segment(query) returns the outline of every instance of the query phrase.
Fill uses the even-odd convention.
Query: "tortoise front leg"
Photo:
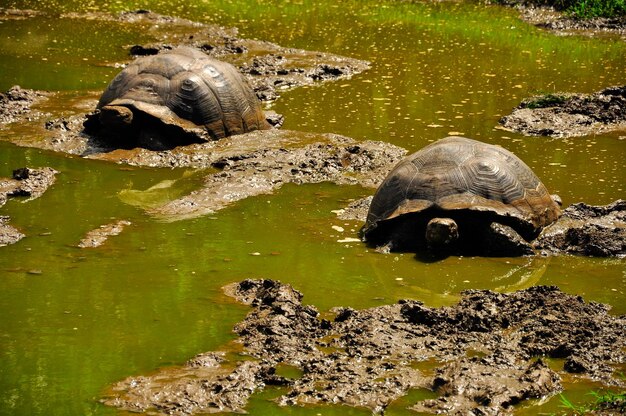
[[[113,106],[105,106],[100,109],[100,123],[107,128],[110,128],[116,130],[125,130],[131,127],[133,120],[133,112],[128,107],[111,105]]]
[[[493,222],[484,230],[482,238],[484,245],[484,255],[502,257],[511,257],[528,255],[532,255],[536,254],[531,244],[526,241],[523,237],[515,231],[512,227],[495,222]]]

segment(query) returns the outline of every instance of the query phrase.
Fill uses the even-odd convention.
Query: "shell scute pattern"
[[[169,125],[187,126],[186,121],[190,121],[196,125],[204,127],[211,137],[218,138],[254,130],[269,128],[257,97],[245,79],[232,65],[212,59],[201,52],[190,48],[180,47],[157,55],[138,58],[115,77],[101,97],[97,109],[109,106],[126,106],[134,112],[139,112],[156,121],[167,119]],[[148,118],[142,117],[143,123]]]
[[[393,169],[378,189],[372,201],[364,229],[365,235],[389,221],[407,214],[430,215],[444,215],[448,212],[481,212],[489,214],[493,220],[499,217],[507,219],[512,218],[517,222],[535,231],[554,221],[560,214],[560,209],[539,179],[523,161],[506,149],[465,138],[452,136],[438,141],[407,157]]]

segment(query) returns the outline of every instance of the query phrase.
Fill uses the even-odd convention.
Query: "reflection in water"
[[[145,190],[136,189],[132,179],[127,183],[125,189],[121,189],[117,194],[120,200],[124,203],[138,208],[145,211],[159,206],[188,194],[199,187],[203,177],[202,171],[184,170],[178,179],[165,179],[150,186]]]
[[[513,267],[510,271],[500,276],[494,277],[494,282],[505,283],[501,286],[496,286],[495,291],[509,292],[526,289],[532,286],[540,284],[541,279],[547,270],[552,257],[536,256],[526,258],[526,263],[522,265]],[[510,283],[507,281],[513,281]]]
[[[119,191],[118,195],[121,201],[130,205],[136,206],[142,209],[147,209],[159,206],[174,199],[181,194],[172,195],[172,187],[178,182],[175,180],[165,180],[156,184],[145,190],[125,189]]]
[[[1,211],[29,237],[0,251],[0,408],[1,414],[115,414],[96,402],[104,387],[129,375],[145,373],[213,349],[232,339],[231,328],[248,310],[223,298],[219,287],[248,277],[281,279],[304,293],[304,301],[326,311],[335,306],[369,307],[408,298],[424,301],[429,307],[455,303],[465,289],[517,290],[536,284],[554,284],[571,293],[614,305],[615,313],[626,313],[626,267],[623,261],[568,257],[550,258],[492,259],[452,257],[433,263],[418,262],[412,255],[380,254],[353,240],[361,223],[337,221],[332,211],[347,206],[347,200],[370,195],[373,190],[329,185],[286,186],[275,194],[241,201],[213,216],[165,224],[148,218],[142,208],[193,190],[202,175],[188,176],[179,170],[131,168],[18,147],[0,142],[0,176],[9,176],[12,169],[23,166],[50,166],[61,172],[55,186],[40,199],[23,204],[9,202]],[[272,106],[286,117],[285,128],[303,131],[340,133],[358,139],[386,140],[414,151],[453,132],[507,147],[530,165],[551,192],[560,194],[566,205],[581,200],[598,205],[623,197],[626,178],[623,160],[626,144],[623,133],[572,139],[528,138],[493,128],[522,98],[540,92],[569,91],[591,92],[624,81],[626,44],[609,39],[560,38],[521,23],[513,10],[459,3],[279,1],[248,1],[226,0],[186,2],[150,1],[152,11],[241,28],[241,36],[270,40],[285,46],[338,53],[372,61],[372,69],[348,80],[285,92]],[[95,99],[118,70],[103,63],[127,61],[127,46],[149,42],[148,33],[115,23],[53,17],[0,21],[0,91],[18,83],[27,89],[76,90]],[[59,12],[145,8],[145,1],[120,2],[8,0],[6,7],[45,9]],[[129,219],[134,225],[98,249],[86,251],[75,247],[86,232],[111,221],[111,217]],[[261,398],[250,407],[253,415],[364,414],[361,410],[338,408],[281,408]]]

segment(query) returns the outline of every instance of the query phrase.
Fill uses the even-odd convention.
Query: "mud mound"
[[[412,389],[429,389],[440,397],[413,403],[410,408],[423,412],[456,414],[510,414],[514,405],[528,399],[548,397],[561,391],[561,375],[568,372],[601,381],[607,385],[626,387],[624,379],[614,378],[612,365],[626,361],[626,317],[611,316],[606,305],[585,302],[581,297],[565,294],[555,287],[540,286],[508,294],[479,290],[466,291],[458,304],[451,307],[429,308],[419,302],[410,300],[368,309],[336,308],[334,321],[321,319],[315,306],[301,304],[303,295],[290,286],[271,280],[247,280],[225,287],[226,293],[252,308],[244,320],[234,327],[244,352],[255,360],[229,361],[222,352],[203,353],[182,367],[165,369],[152,376],[130,378],[117,383],[103,401],[107,404],[129,410],[155,410],[159,413],[189,414],[218,411],[243,411],[250,395],[270,385],[280,385],[288,390],[275,400],[281,405],[338,404],[368,408],[377,414]],[[297,379],[278,376],[276,370],[285,365],[296,367],[303,373]],[[562,358],[565,363],[562,369],[552,370],[538,356]]]
[[[626,16],[610,18],[599,17],[584,19],[580,19],[569,16],[562,12],[559,12],[549,7],[538,7],[525,4],[525,2],[519,2],[512,0],[505,2],[509,5],[514,5],[520,10],[522,20],[541,28],[549,30],[558,35],[583,35],[592,37],[606,35],[617,35],[622,37],[622,39],[626,39]]]
[[[616,130],[626,130],[626,86],[619,86],[609,88],[593,94],[552,94],[534,97],[525,100],[509,115],[502,118],[500,122],[505,129],[536,136],[569,137],[596,134]]]
[[[187,195],[155,207],[145,207],[150,214],[165,220],[176,220],[200,216],[217,211],[235,202],[252,196],[272,193],[287,183],[303,184],[308,183],[332,182],[337,184],[376,187],[384,178],[390,166],[398,161],[404,154],[405,150],[387,143],[372,141],[359,142],[348,137],[331,134],[316,134],[282,130],[263,130],[235,136],[217,141],[180,147],[167,151],[157,152],[144,149],[122,150],[93,154],[88,157],[141,166],[215,168],[205,176],[203,186]]]
[[[10,217],[6,216],[0,216],[0,247],[9,245],[14,244],[26,236],[17,229],[8,223],[10,221]]]
[[[24,168],[14,170],[11,178],[0,178],[0,208],[11,198],[24,197],[29,200],[38,198],[55,182],[57,171],[48,167],[37,169]],[[8,223],[10,218],[6,216],[0,216],[0,247],[16,243],[26,236]]]
[[[47,93],[28,89],[24,89],[19,86],[14,86],[4,93],[0,93],[0,125],[3,124],[11,123],[22,120],[31,112],[31,107],[42,100],[47,96]]]
[[[81,241],[76,245],[80,248],[94,248],[99,247],[107,241],[109,237],[119,235],[127,226],[131,225],[131,222],[126,220],[120,220],[107,224],[105,224],[93,230],[89,231]]]
[[[606,257],[613,256],[626,257],[626,201],[618,200],[606,206],[593,206],[583,203],[574,204],[567,208],[559,220],[542,231],[534,243],[535,248],[548,253],[564,253]]]

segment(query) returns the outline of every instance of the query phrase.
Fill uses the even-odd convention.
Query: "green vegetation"
[[[597,17],[611,17],[626,16],[626,0],[556,0],[553,5],[557,10],[562,10],[570,14],[574,17],[583,19]]]
[[[513,0],[514,5],[516,3],[528,4],[538,6],[550,6],[571,16],[578,19],[587,19],[597,17],[626,17],[626,0],[520,0],[522,1]],[[496,0],[497,3],[510,4],[510,0]]]
[[[527,99],[521,104],[526,108],[534,109],[539,108],[544,108],[556,106],[563,104],[568,98],[564,95],[552,94],[548,94],[537,96]]]
[[[560,396],[562,407],[568,411],[576,415],[583,415],[594,412],[601,411],[614,411],[620,413],[626,413],[626,392],[616,393],[608,391],[604,392],[593,392],[588,393],[595,398],[595,402],[588,404],[576,405],[572,403],[562,394]]]

